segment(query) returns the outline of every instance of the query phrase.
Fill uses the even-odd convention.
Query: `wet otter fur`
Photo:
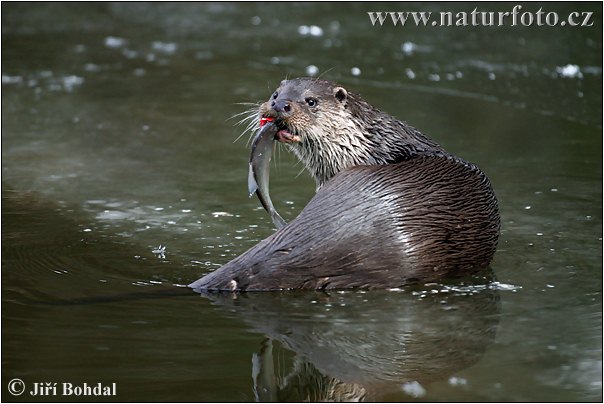
[[[293,221],[229,263],[189,285],[196,290],[218,290],[241,291],[287,289],[390,288],[418,282],[430,282],[446,276],[462,275],[489,265],[496,250],[500,227],[497,199],[487,177],[478,167],[451,154],[419,131],[372,106],[357,95],[331,82],[307,78],[284,80],[267,102],[260,105],[258,117],[271,117],[279,128],[276,139],[287,144],[306,167],[317,183],[317,194]]]

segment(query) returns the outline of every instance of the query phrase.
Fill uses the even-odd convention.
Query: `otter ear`
[[[345,89],[342,87],[336,87],[333,89],[333,93],[335,97],[338,101],[343,102],[346,100],[348,95],[346,89]]]

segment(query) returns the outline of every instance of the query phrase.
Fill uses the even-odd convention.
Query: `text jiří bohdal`
[[[104,384],[100,383],[92,384],[85,383],[77,384],[65,382],[61,383],[51,382],[53,383],[46,382],[44,383],[38,382],[33,384],[33,388],[28,392],[32,396],[112,396],[116,396],[117,392],[117,387],[116,383]]]

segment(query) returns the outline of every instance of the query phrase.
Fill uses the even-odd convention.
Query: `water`
[[[8,381],[20,377],[29,389],[37,382],[117,383],[117,396],[98,401],[232,401],[320,399],[522,401],[598,401],[602,399],[602,5],[546,5],[563,16],[574,10],[597,12],[594,27],[420,28],[371,27],[366,11],[379,11],[379,5],[349,4],[102,4],[2,4],[2,401],[69,400],[73,397],[14,397],[7,392]],[[479,165],[490,176],[501,205],[502,235],[492,269],[471,279],[394,291],[331,293],[276,293],[217,298],[200,297],[174,285],[185,285],[243,252],[273,231],[268,215],[246,193],[248,149],[231,117],[247,107],[241,104],[266,99],[280,80],[314,71],[364,96],[368,101],[422,129],[451,151]],[[296,216],[314,193],[314,183],[284,150],[271,170],[271,197],[286,221]],[[428,4],[426,11],[441,12],[445,4]],[[463,5],[447,5],[452,10],[465,10]],[[506,10],[507,5],[492,5],[492,10]]]

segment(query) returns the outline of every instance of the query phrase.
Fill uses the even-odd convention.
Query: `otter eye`
[[[305,99],[306,103],[311,107],[312,107],[316,106],[318,102],[315,98],[310,97]]]
[[[275,99],[278,97],[278,93],[277,91],[273,93],[272,98]]]

